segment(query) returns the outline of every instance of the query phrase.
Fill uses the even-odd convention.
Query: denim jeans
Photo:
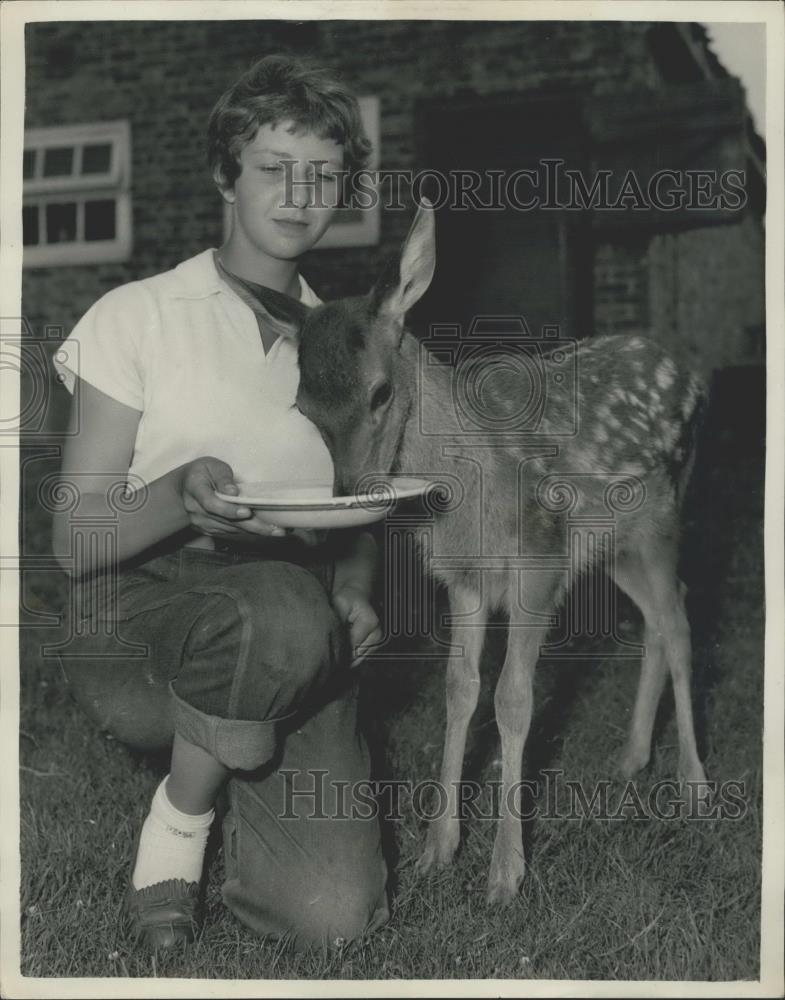
[[[259,934],[290,935],[298,946],[350,939],[385,922],[389,915],[385,892],[387,869],[382,856],[378,820],[368,798],[369,756],[357,719],[357,684],[349,667],[350,653],[347,630],[338,620],[329,601],[334,565],[329,557],[298,545],[285,550],[286,558],[263,558],[249,550],[212,551],[183,547],[121,571],[114,596],[93,601],[84,637],[71,646],[62,664],[74,697],[99,726],[135,748],[154,749],[169,746],[175,732],[204,748],[233,771],[228,785],[229,807],[224,823],[225,902],[238,918]]]

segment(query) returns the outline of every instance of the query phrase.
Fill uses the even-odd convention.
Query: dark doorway
[[[563,336],[582,337],[591,332],[592,263],[589,212],[567,211],[563,179],[565,168],[583,169],[588,159],[588,145],[578,100],[515,96],[505,99],[429,104],[421,108],[417,123],[421,166],[451,178],[449,199],[436,180],[424,181],[422,192],[437,204],[437,268],[433,284],[415,319],[425,323],[459,323],[465,331],[475,316],[523,315],[533,336],[539,336],[543,326],[559,325]],[[455,195],[455,190],[470,183],[457,177],[467,171],[477,172],[481,183],[469,194]]]

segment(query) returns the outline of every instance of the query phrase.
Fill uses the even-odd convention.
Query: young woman
[[[379,636],[377,617],[369,603],[374,553],[370,535],[345,532],[288,534],[261,521],[251,510],[218,499],[216,492],[238,493],[238,482],[333,478],[329,454],[314,426],[293,407],[299,378],[296,343],[278,334],[256,308],[255,288],[262,285],[316,306],[319,301],[299,273],[297,260],[320,239],[331,220],[342,172],[362,167],[370,150],[353,96],[326,73],[279,55],[261,60],[218,100],[207,127],[212,174],[232,213],[231,236],[219,250],[208,249],[167,272],[111,290],[86,313],[64,345],[57,365],[75,399],[61,476],[79,492],[77,510],[54,516],[54,551],[79,554],[73,587],[80,628],[63,666],[75,696],[99,725],[135,747],[172,746],[171,770],[156,791],[135,845],[125,908],[136,930],[151,946],[166,947],[195,935],[204,850],[219,792],[228,783],[230,807],[224,821],[225,901],[237,917],[260,934],[291,934],[299,946],[352,938],[388,919],[378,822],[365,798],[349,808],[369,776],[368,752],[358,728],[352,666]]]

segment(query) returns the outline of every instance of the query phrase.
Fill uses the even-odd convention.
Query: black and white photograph
[[[113,3],[4,3],[1,269],[3,768],[1,996],[350,995],[783,996],[783,182],[782,7],[778,2],[638,3]]]

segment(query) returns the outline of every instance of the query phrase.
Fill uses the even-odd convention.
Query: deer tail
[[[673,478],[677,499],[680,505],[686,491],[694,466],[698,442],[709,405],[709,391],[704,381],[694,374],[689,376],[682,406],[682,422],[681,431],[676,446],[676,458]]]

